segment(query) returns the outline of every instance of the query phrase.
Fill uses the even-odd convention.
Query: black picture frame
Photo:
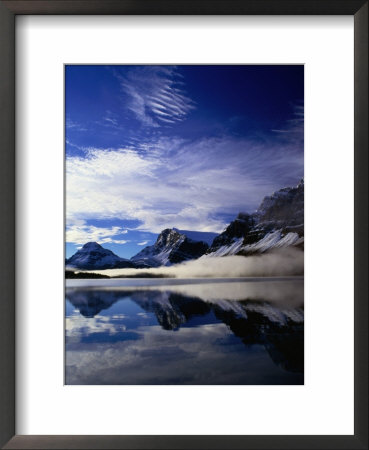
[[[95,449],[99,448],[116,449],[311,449],[368,449],[368,1],[362,0],[40,0],[0,0],[0,234],[1,244],[0,275],[0,445],[7,449]],[[241,436],[81,436],[20,436],[15,435],[15,326],[15,296],[16,290],[15,263],[16,234],[15,179],[15,17],[20,14],[125,14],[166,15],[170,14],[205,15],[326,15],[354,15],[355,102],[354,159],[355,168],[354,229],[355,272],[354,279],[355,360],[354,367],[354,435],[342,436],[294,436]]]

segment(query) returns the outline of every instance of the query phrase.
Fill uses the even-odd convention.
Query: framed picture
[[[1,361],[1,445],[7,448],[367,448],[367,312],[368,70],[368,4],[363,1],[323,2],[251,2],[187,3],[105,1],[4,1],[0,3],[2,69],[0,73],[1,99],[2,242]]]

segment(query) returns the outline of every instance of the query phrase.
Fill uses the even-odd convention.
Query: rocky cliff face
[[[225,230],[225,231],[215,238],[210,248],[209,249],[208,253],[214,252],[225,246],[230,246],[238,239],[243,238],[249,234],[253,229],[255,225],[255,216],[245,213],[239,213],[236,219],[229,224]]]
[[[190,239],[185,235],[174,229],[164,229],[159,235],[155,244],[145,248],[130,260],[136,265],[151,267],[166,266],[182,262],[187,260],[196,259],[205,254],[209,247],[207,243]]]
[[[262,253],[270,249],[291,246],[303,247],[304,237],[304,183],[302,179],[296,187],[286,187],[264,198],[256,212],[252,214],[240,213],[237,217],[213,242],[207,253],[209,256],[222,256],[238,254],[245,255],[255,253]]]
[[[271,195],[264,198],[256,213],[258,229],[263,229],[267,231],[279,229],[285,229],[286,232],[292,231],[296,232],[302,237],[304,233],[304,182],[302,179],[296,187],[288,187],[280,190]]]

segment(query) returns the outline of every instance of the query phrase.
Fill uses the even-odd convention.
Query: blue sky
[[[159,232],[166,228],[219,232],[241,211],[253,212],[265,196],[285,186],[295,185],[303,176],[304,69],[302,65],[144,66],[67,65],[65,69],[66,203],[66,257],[70,256],[86,242],[95,241],[123,257],[129,258],[146,246],[154,243]]]

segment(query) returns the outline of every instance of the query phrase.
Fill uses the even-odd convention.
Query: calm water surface
[[[65,378],[66,384],[90,385],[151,384],[252,384],[256,385],[281,384],[304,384],[304,317],[303,278],[288,279],[195,279],[187,280],[170,279],[67,280],[66,293],[66,359]]]

